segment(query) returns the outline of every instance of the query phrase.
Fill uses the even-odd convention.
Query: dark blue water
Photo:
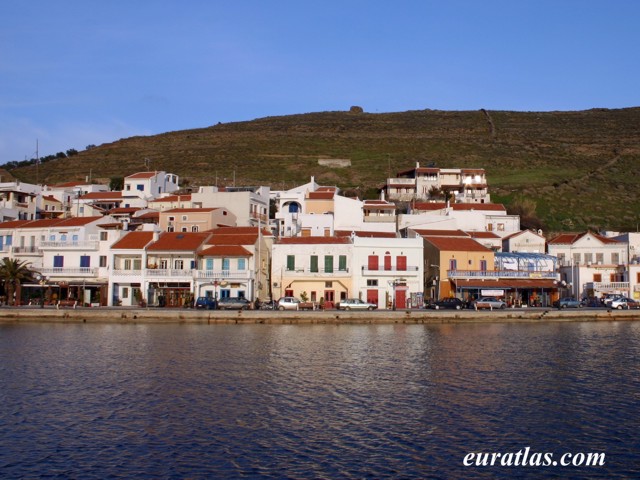
[[[0,478],[9,478],[379,478],[640,478],[640,322],[613,323],[445,325],[440,326],[368,325],[357,326],[117,325],[0,325]],[[606,453],[605,466],[575,468],[523,466],[465,467],[462,460],[470,452],[516,453],[528,447],[533,452],[552,452],[557,460],[563,453]]]

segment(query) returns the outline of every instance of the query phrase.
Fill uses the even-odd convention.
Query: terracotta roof
[[[157,175],[158,172],[140,172],[124,177],[127,179],[133,179],[142,178],[140,179],[147,178],[152,178]]]
[[[155,200],[150,200],[149,203],[162,202],[172,202],[189,201],[193,198],[191,194],[186,194],[184,195],[170,195],[165,197],[159,198],[153,199]]]
[[[317,237],[298,237],[282,238],[277,241],[278,244],[302,244],[300,245],[309,244],[347,244],[351,243],[349,238],[345,237],[323,237],[319,236]]]
[[[114,191],[112,192],[90,192],[85,194],[80,197],[80,199],[89,200],[109,200],[122,199],[122,191]]]
[[[130,208],[121,207],[117,208],[110,209],[108,213],[111,214],[131,214],[136,212],[140,210],[140,208],[136,208],[132,207]]]
[[[216,235],[234,235],[249,234],[253,234],[258,235],[258,227],[248,226],[242,226],[238,227],[220,227],[211,231]]]
[[[335,192],[331,191],[332,192],[326,191],[317,191],[315,192],[309,192],[307,198],[307,199],[312,200],[318,199],[323,200],[328,200],[333,199],[334,195],[335,197]]]
[[[132,232],[128,233],[122,238],[116,242],[111,246],[111,249],[142,249],[146,246],[153,240],[153,236],[154,232],[149,232],[145,231],[143,232]]]
[[[394,203],[390,203],[385,201],[365,200],[363,203],[363,208],[370,210],[395,210],[396,206]]]
[[[393,232],[384,232],[362,231],[356,231],[340,230],[335,231],[335,235],[339,237],[350,237],[353,232],[356,237],[365,238],[397,238],[397,234]]]
[[[197,232],[166,232],[161,235],[159,239],[152,244],[146,249],[149,251],[195,251],[205,242],[210,235],[210,233]]]
[[[216,235],[214,229],[213,236],[207,241],[207,245],[253,245],[257,242],[258,238],[258,233],[252,234],[226,235]]]
[[[147,212],[145,213],[140,215],[135,217],[135,218],[140,219],[159,218],[160,213],[158,212]]]
[[[219,208],[221,207],[209,207],[207,208],[175,208],[163,211],[162,214],[175,213],[190,213],[197,212],[206,213],[221,209]]]
[[[492,252],[492,250],[482,245],[472,238],[448,237],[425,237],[425,240],[434,245],[438,250],[442,251],[485,252]]]
[[[65,219],[60,220],[60,222],[53,226],[57,227],[68,227],[83,226],[104,218],[103,216],[94,216],[90,217],[73,217]]]
[[[502,240],[506,240],[511,239],[526,233],[530,233],[544,239],[544,236],[538,234],[538,233],[531,230],[522,230],[517,232],[516,232],[502,238]]]
[[[243,247],[239,245],[217,245],[207,248],[199,253],[200,256],[220,256],[225,257],[229,256],[240,257],[248,257],[253,255]]]
[[[334,192],[337,191],[337,187],[335,186],[320,186],[315,190],[318,192],[322,191],[326,192],[330,191]]]
[[[6,229],[19,228],[25,225],[26,224],[33,222],[29,220],[11,220],[13,221],[8,221],[0,223],[0,229]]]
[[[561,234],[555,237],[548,242],[548,244],[572,244],[588,234],[590,234],[599,240],[603,243],[612,244],[619,244],[622,242],[591,232],[584,232],[582,233],[573,233]]]
[[[468,231],[467,234],[473,238],[492,239],[501,239],[501,237],[492,232],[484,231]]]
[[[48,195],[43,195],[43,200],[50,201],[50,202],[63,203],[59,201],[59,200],[52,196]]]
[[[461,171],[466,174],[479,174],[481,175],[485,173],[485,170],[481,168],[462,168]]]
[[[446,230],[424,229],[413,229],[413,231],[420,235],[424,237],[431,236],[454,237],[470,237],[469,234],[461,230]]]

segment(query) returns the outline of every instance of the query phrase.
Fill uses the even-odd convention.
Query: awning
[[[558,288],[554,280],[548,279],[490,279],[486,280],[476,279],[458,279],[452,280],[458,288],[481,288],[490,289],[494,288],[509,289],[543,288],[550,289]]]

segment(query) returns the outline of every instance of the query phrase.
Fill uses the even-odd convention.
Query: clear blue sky
[[[424,109],[461,110],[492,109],[526,111],[572,110],[640,106],[640,0],[386,0],[337,1],[273,0],[3,0],[0,15],[0,163],[34,157],[38,139],[41,156],[138,135],[146,135],[285,114],[348,109],[355,104],[372,113]]]

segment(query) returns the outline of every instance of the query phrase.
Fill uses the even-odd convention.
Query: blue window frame
[[[206,261],[206,270],[213,270],[213,262],[214,262],[213,258],[207,258]]]
[[[90,267],[90,263],[91,257],[86,255],[84,255],[80,257],[80,267],[83,268],[88,268]]]
[[[54,260],[53,264],[54,268],[63,268],[64,266],[64,256],[60,255],[55,255],[53,259]]]

